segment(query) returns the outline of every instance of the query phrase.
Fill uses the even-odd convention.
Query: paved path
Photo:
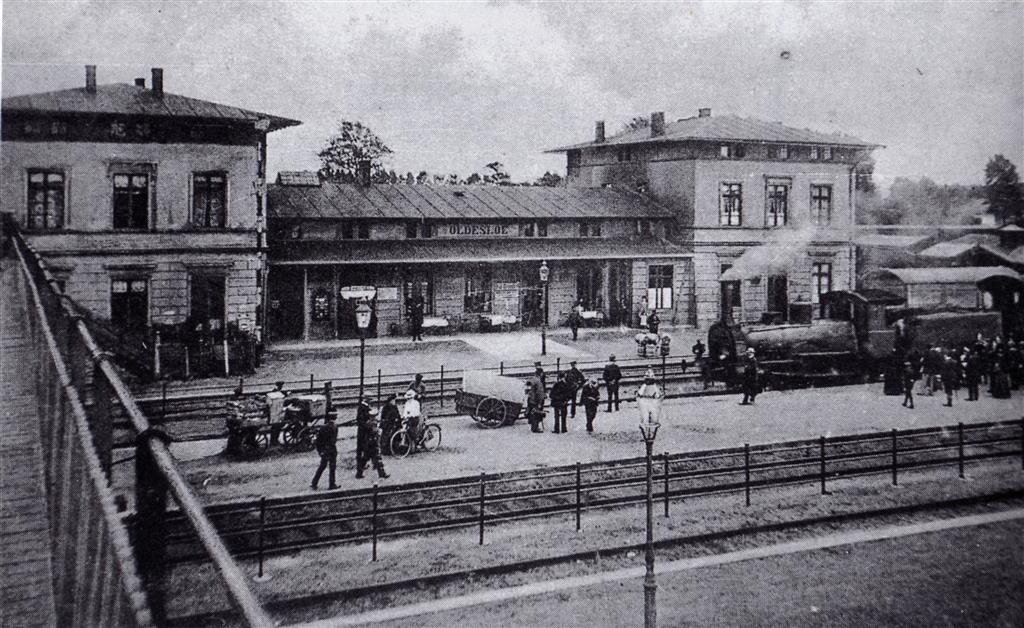
[[[31,352],[23,307],[23,294],[18,284],[12,260],[4,258],[0,278],[0,407],[0,557],[0,627],[55,626],[55,618],[49,538],[49,524],[46,506],[39,424],[33,399],[33,383],[31,377]]]
[[[681,572],[819,551],[927,534],[933,534],[976,526],[987,526],[1024,519],[1024,508],[1007,511],[966,516],[914,524],[834,534],[708,556],[678,560],[657,564],[656,570],[663,587],[667,576]],[[522,598],[562,594],[555,603],[568,601],[563,596],[576,590],[625,581],[635,581],[644,577],[645,567],[631,567],[596,574],[564,578],[499,589],[486,590],[470,594],[404,606],[394,607],[320,621],[309,625],[318,628],[341,626],[355,626],[415,618],[415,625],[430,623],[424,616],[439,613],[446,613],[481,605],[499,605],[491,609],[502,609],[504,604],[513,602],[520,606]],[[435,619],[444,626],[451,620],[458,621],[457,617],[441,615]],[[542,609],[553,610],[549,603],[532,604],[534,611]],[[582,622],[588,625],[603,625],[598,617]],[[661,605],[673,606],[671,597],[667,602],[662,591]],[[748,569],[752,574],[768,567],[762,562],[759,568]],[[506,618],[517,616],[499,610],[499,616]],[[551,617],[552,624],[570,620]],[[523,616],[519,616],[516,625],[525,625]],[[605,621],[613,622],[609,616],[603,616]],[[1018,548],[1017,561],[1022,559]],[[857,583],[845,582],[848,587]],[[633,587],[626,593],[633,594]]]

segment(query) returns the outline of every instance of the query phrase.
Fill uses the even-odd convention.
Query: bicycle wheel
[[[440,426],[436,424],[429,424],[425,426],[420,442],[420,444],[426,451],[432,451],[438,448],[441,442],[442,435],[442,431]]]
[[[412,452],[413,448],[411,440],[408,434],[405,430],[400,430],[393,435],[391,441],[391,450],[393,455],[400,457],[406,457]]]

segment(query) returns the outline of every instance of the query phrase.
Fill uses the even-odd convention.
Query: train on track
[[[712,325],[707,335],[711,377],[728,382],[736,380],[740,358],[748,347],[754,347],[767,387],[779,388],[837,381],[874,381],[895,360],[913,350],[922,354],[933,344],[949,347],[971,346],[979,333],[989,339],[1004,332],[1003,315],[997,310],[965,310],[961,309],[925,310],[904,307],[904,299],[881,290],[835,291],[822,295],[820,305],[821,318],[805,324],[731,324],[721,321]]]

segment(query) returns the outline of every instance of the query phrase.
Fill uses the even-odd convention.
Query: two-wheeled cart
[[[456,395],[456,411],[470,415],[482,428],[494,428],[513,424],[526,406],[526,383],[522,380],[483,371],[467,371],[463,377],[463,383]]]

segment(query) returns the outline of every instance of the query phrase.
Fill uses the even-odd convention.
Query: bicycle
[[[414,451],[421,448],[427,451],[437,450],[441,442],[442,432],[440,425],[433,423],[424,423],[421,417],[421,421],[418,438],[413,439],[409,429],[408,420],[403,421],[403,427],[393,434],[390,442],[392,454],[398,457],[405,457]]]

